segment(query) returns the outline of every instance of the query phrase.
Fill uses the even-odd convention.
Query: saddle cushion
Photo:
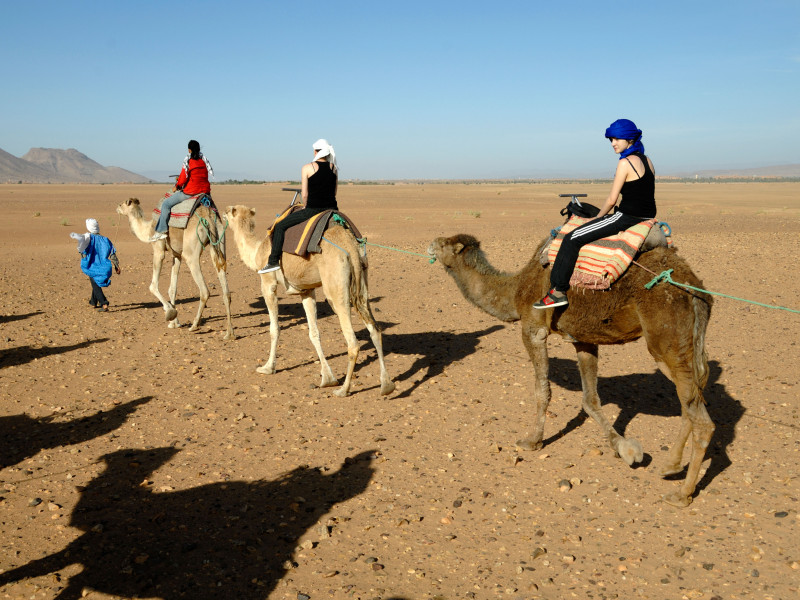
[[[335,210],[327,210],[316,215],[305,221],[286,230],[282,251],[286,253],[303,256],[309,253],[320,253],[322,250],[320,246],[324,233],[331,224],[332,219],[336,225],[341,223],[349,229],[357,239],[361,238],[361,234],[353,222],[345,214]],[[276,219],[275,224],[296,210],[303,209],[302,205],[294,205],[289,207]],[[269,237],[273,234],[274,222],[268,233]]]
[[[185,229],[191,216],[193,215],[198,206],[205,205],[218,214],[217,209],[212,199],[208,194],[203,193],[191,197],[173,206],[170,212],[169,227],[181,229]],[[153,217],[155,221],[160,217],[161,211],[159,206],[153,210]],[[165,198],[170,194],[165,194]]]
[[[577,262],[570,281],[570,286],[589,289],[600,290],[608,289],[612,283],[621,277],[635,257],[652,227],[657,223],[657,219],[649,219],[615,235],[585,245],[581,248]],[[550,244],[548,250],[548,262],[553,264],[565,235],[592,219],[572,216],[560,229]]]

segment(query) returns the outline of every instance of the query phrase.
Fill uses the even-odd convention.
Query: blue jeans
[[[171,208],[185,200],[192,197],[181,191],[176,191],[163,200],[160,209],[161,211],[155,231],[158,233],[166,233],[168,230],[168,224]]]

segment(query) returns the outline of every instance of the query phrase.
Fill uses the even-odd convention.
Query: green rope
[[[358,238],[357,240],[361,246],[368,245],[382,248],[392,250],[398,252],[421,257],[429,259],[428,261],[431,265],[436,261],[436,257],[430,257],[430,255],[413,252],[400,249],[388,246],[367,242],[367,238]]]
[[[209,228],[209,222],[204,217],[200,217],[196,229],[198,240],[202,243],[203,242],[199,232],[201,225],[206,230],[206,234],[210,242],[213,246],[217,246],[223,242],[228,223],[226,219],[225,221],[223,229],[216,242],[214,241]],[[217,215],[215,211],[214,216],[215,231],[216,229],[217,219]]]
[[[783,310],[794,313],[800,314],[800,310],[774,305],[767,304],[736,297],[699,288],[686,284],[676,282],[671,278],[672,268],[659,274],[644,287],[649,290],[661,281],[665,281],[676,286],[700,292],[745,302],[763,307]]]
[[[391,250],[402,253],[418,256],[429,259],[429,263],[433,264],[436,259],[424,254],[402,250],[400,249],[367,242],[367,238],[357,238],[357,242],[362,246],[368,245]],[[347,222],[337,214],[333,214],[332,220],[336,223],[344,227],[348,226]]]

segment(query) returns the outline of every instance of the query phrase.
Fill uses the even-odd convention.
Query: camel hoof
[[[395,390],[396,387],[394,383],[395,382],[390,381],[382,383],[381,388],[381,395],[387,395],[391,393]]]
[[[349,390],[343,387],[341,387],[333,392],[334,395],[338,397],[347,397],[349,394]]]
[[[168,322],[168,328],[179,328],[182,326],[181,325],[177,319],[176,319]]]
[[[255,370],[259,373],[269,375],[276,373],[276,370],[272,367],[270,367],[266,365],[259,367]]]
[[[691,497],[687,497],[687,496],[678,492],[673,492],[666,495],[662,498],[665,502],[671,505],[681,508],[688,507],[692,501]]]
[[[523,439],[515,442],[515,446],[520,449],[533,451],[540,450],[543,446],[542,441],[536,441],[529,439]]]
[[[332,387],[338,385],[338,381],[334,376],[326,377],[323,376],[319,386],[321,388]]]
[[[665,477],[681,473],[684,469],[679,465],[670,465],[672,466],[667,466],[663,468],[660,472],[660,477]]]
[[[165,319],[168,321],[174,321],[177,317],[177,310],[174,308],[169,308],[165,310]]]
[[[643,460],[643,450],[641,445],[636,439],[623,439],[618,443],[617,452],[622,459],[630,466]]]
[[[227,333],[226,333],[223,338],[224,341],[236,340],[236,336],[232,331]]]

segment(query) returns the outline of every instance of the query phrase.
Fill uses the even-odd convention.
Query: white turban
[[[86,219],[86,228],[89,233],[95,234],[99,234],[100,231],[98,222],[95,218]]]
[[[334,173],[338,173],[338,167],[336,161],[334,149],[325,139],[319,139],[312,146],[314,150],[318,151],[315,156],[315,160],[322,159],[320,158],[328,157],[328,161],[331,165]]]

